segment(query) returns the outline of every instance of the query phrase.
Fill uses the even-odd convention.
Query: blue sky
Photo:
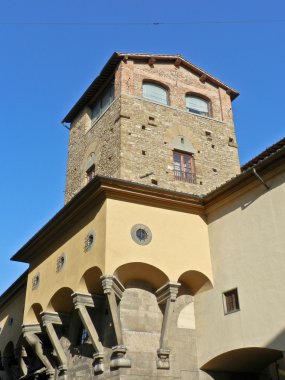
[[[2,171],[0,193],[0,294],[27,268],[24,264],[10,262],[9,258],[63,206],[68,138],[68,131],[59,123],[81,94],[97,75],[105,62],[114,51],[181,54],[186,58],[239,91],[242,95],[234,101],[234,113],[241,163],[245,162],[284,136],[284,120],[285,56],[285,0],[255,1],[206,0],[202,1],[182,0],[176,2],[168,0],[123,0],[119,1],[79,0],[0,0],[0,92],[1,120],[0,155]],[[166,23],[159,25],[150,25],[155,22]],[[89,23],[102,23],[95,26]]]

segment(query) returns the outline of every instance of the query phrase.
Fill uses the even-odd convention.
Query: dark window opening
[[[227,314],[241,310],[240,309],[239,302],[238,293],[237,289],[233,289],[224,293],[223,292],[224,302],[225,313]]]
[[[78,341],[78,345],[80,345],[84,344],[88,342],[89,336],[87,331],[85,327],[82,324],[79,334]]]
[[[89,183],[95,176],[95,165],[93,165],[86,171],[87,183]]]
[[[137,237],[140,241],[144,241],[148,238],[148,234],[146,230],[141,228],[140,228],[136,231],[136,235]]]

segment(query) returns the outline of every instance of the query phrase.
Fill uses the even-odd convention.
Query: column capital
[[[57,324],[58,325],[62,325],[62,321],[58,313],[54,312],[50,312],[44,311],[40,313],[42,319],[43,325],[44,326],[46,326],[47,323]]]
[[[37,324],[25,324],[27,325],[23,324],[22,327],[22,332],[24,336],[27,333],[41,333],[42,331],[40,324],[39,323]]]
[[[104,296],[97,295],[93,295],[89,293],[80,293],[76,292],[71,295],[75,309],[77,309],[81,306],[89,307],[93,307],[97,306],[97,304],[102,302],[104,300]]]
[[[169,300],[173,303],[176,299],[180,285],[179,283],[172,282],[168,282],[157,290],[155,293],[157,300],[158,304],[163,304],[167,302]]]
[[[99,278],[102,280],[102,285],[104,292],[104,294],[111,294],[112,290],[113,291],[118,299],[121,299],[124,291],[125,289],[123,285],[121,283],[115,276],[110,276],[104,275]]]

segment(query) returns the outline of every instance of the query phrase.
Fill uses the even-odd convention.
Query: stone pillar
[[[21,371],[21,375],[24,376],[26,376],[28,372],[28,369],[26,364],[24,360],[24,357],[28,356],[27,355],[26,351],[24,347],[25,346],[20,346],[20,347],[15,349],[15,357],[18,363],[19,367]]]
[[[48,379],[54,379],[54,377],[55,371],[46,355],[44,354],[43,350],[42,343],[39,338],[36,334],[42,332],[39,324],[34,324],[32,325],[24,325],[22,326],[23,336],[24,338],[31,347],[39,359],[45,367],[46,369],[46,373],[48,377]]]
[[[4,372],[7,380],[13,380],[13,375],[11,367],[11,363],[12,359],[9,357],[4,357],[2,358],[3,370]]]
[[[52,312],[54,313],[48,312],[42,312],[41,315],[42,321],[50,340],[53,347],[57,355],[60,365],[58,368],[60,375],[63,380],[67,379],[66,371],[67,373],[67,359],[64,351],[56,332],[54,328],[54,324],[58,325],[62,325],[62,321],[59,316],[58,313]]]
[[[96,307],[96,298],[99,303],[103,302],[101,296],[93,296],[90,294],[73,293],[72,296],[75,310],[77,310],[82,323],[87,331],[92,343],[95,353],[93,357],[94,359],[94,370],[95,374],[99,374],[104,372],[104,366],[103,362],[104,356],[104,349],[101,342],[100,342],[98,334],[90,316],[88,312],[87,307]]]
[[[180,284],[178,283],[169,282],[157,290],[155,294],[157,298],[158,305],[165,305],[165,309],[164,312],[161,332],[160,339],[160,346],[157,352],[158,355],[157,366],[158,369],[170,369],[170,364],[169,360],[170,350],[168,344],[169,331],[175,303],[178,291]]]
[[[127,349],[124,345],[120,320],[117,302],[121,300],[125,288],[116,277],[112,276],[101,276],[103,290],[105,295],[106,294],[112,319],[117,345],[114,347],[112,347],[113,352],[111,358],[111,368],[127,367],[131,367],[131,363],[130,359],[126,355]]]

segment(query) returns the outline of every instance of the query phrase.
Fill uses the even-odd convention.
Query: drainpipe
[[[258,179],[266,188],[268,191],[270,188],[264,181],[256,171],[255,167],[254,169],[253,167],[253,172],[254,174]]]

